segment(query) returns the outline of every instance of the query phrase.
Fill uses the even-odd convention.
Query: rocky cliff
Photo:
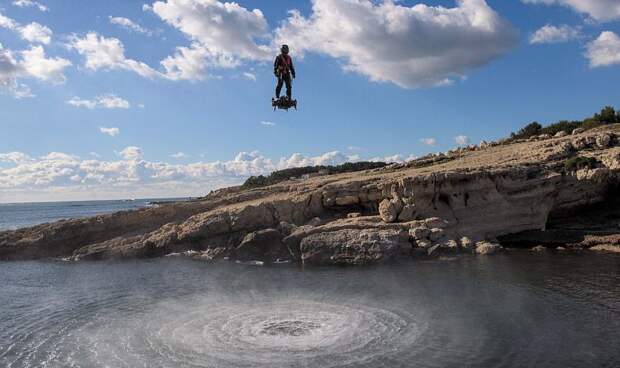
[[[69,220],[12,231],[0,232],[0,260],[19,260],[57,257],[75,260],[93,260],[189,254],[202,259],[228,258],[232,260],[269,262],[292,261],[308,265],[377,263],[405,257],[426,257],[444,254],[466,253],[489,254],[502,250],[502,245],[529,246],[540,244],[550,247],[594,247],[616,249],[615,233],[620,233],[617,222],[605,228],[581,227],[562,244],[552,241],[565,235],[571,219],[576,219],[591,209],[613,202],[620,174],[619,126],[607,126],[586,132],[575,131],[573,135],[541,136],[524,141],[484,143],[370,171],[315,177],[305,180],[293,180],[254,190],[229,189],[215,192],[197,201],[162,205],[158,207],[81,219]],[[549,229],[557,214],[573,214],[559,228]],[[583,167],[570,165],[577,158],[588,158],[589,165]]]

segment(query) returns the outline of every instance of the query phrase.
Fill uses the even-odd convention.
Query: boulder
[[[462,237],[460,240],[461,247],[468,250],[474,248],[475,243],[469,238],[467,237]]]
[[[596,136],[596,146],[601,149],[603,149],[608,148],[611,144],[612,140],[612,136],[611,135],[607,133],[603,133]]]
[[[315,217],[313,218],[305,225],[314,227],[319,226],[322,224],[322,220],[318,217]]]
[[[548,249],[547,248],[541,245],[537,246],[536,246],[531,249],[532,251],[537,252],[544,252]]]
[[[400,213],[403,209],[403,205],[402,200],[398,197],[391,199],[385,199],[381,202],[379,206],[379,210],[380,216],[384,222],[389,223],[396,222]]]
[[[234,258],[241,261],[260,261],[269,263],[279,259],[292,258],[286,246],[282,242],[282,234],[277,230],[271,229],[264,230],[253,232],[245,236],[243,240],[234,251],[233,254]]]
[[[487,242],[478,242],[476,245],[476,253],[480,255],[490,255],[495,254],[503,250],[502,246],[498,244]]]
[[[580,134],[586,131],[584,130],[586,129],[581,128],[577,128],[572,131],[572,135],[575,135]]]
[[[554,136],[555,138],[559,138],[567,136],[569,134],[565,131],[561,131],[557,132]]]
[[[356,265],[380,263],[402,256],[410,256],[412,247],[408,240],[408,234],[405,230],[345,229],[343,230],[317,233],[307,236],[302,240],[300,245],[302,262],[306,265]]]
[[[352,219],[354,218],[358,218],[362,216],[362,214],[358,212],[347,213],[347,218]]]

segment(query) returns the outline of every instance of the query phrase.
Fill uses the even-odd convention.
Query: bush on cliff
[[[591,157],[586,157],[578,156],[569,159],[565,162],[565,166],[564,168],[565,172],[572,172],[583,169],[592,169],[597,168],[598,162],[595,158]]]
[[[569,134],[575,129],[580,128],[587,130],[600,126],[610,124],[620,123],[620,111],[616,112],[614,108],[610,106],[607,106],[602,109],[600,113],[596,113],[593,117],[585,119],[581,121],[562,121],[543,127],[537,122],[530,123],[515,133],[511,133],[511,140],[524,139],[543,134],[548,134],[552,136],[561,131],[563,131]]]
[[[347,163],[335,166],[310,166],[295,168],[291,168],[272,172],[270,175],[266,176],[261,175],[248,178],[242,186],[242,189],[251,189],[276,184],[283,181],[288,180],[292,177],[298,178],[307,174],[316,174],[322,172],[332,174],[361,171],[366,170],[384,167],[388,164],[384,162],[357,162],[353,163]]]

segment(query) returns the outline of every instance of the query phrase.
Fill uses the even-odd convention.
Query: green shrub
[[[511,140],[531,138],[533,136],[544,134],[554,135],[561,131],[564,131],[569,134],[575,129],[580,128],[587,130],[608,124],[620,123],[620,111],[616,112],[614,108],[610,106],[607,106],[602,109],[600,113],[596,113],[593,117],[585,119],[582,121],[562,121],[543,127],[537,122],[530,123],[521,129],[516,133],[511,133]]]
[[[595,158],[591,157],[586,157],[578,156],[569,159],[565,162],[565,166],[564,168],[566,172],[572,172],[583,169],[587,168],[588,169],[592,169],[597,168],[598,162]]]

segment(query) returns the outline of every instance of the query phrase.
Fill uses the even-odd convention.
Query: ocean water
[[[151,199],[138,199],[134,200],[82,201],[72,202],[22,203],[0,203],[0,231],[5,230],[11,230],[64,219],[85,217],[125,210],[129,210],[141,208],[149,206],[151,202],[156,201],[161,202],[181,199],[159,199],[155,200]]]
[[[518,252],[510,255],[459,258],[452,261],[409,262],[373,268],[340,268],[254,267],[223,263],[213,264],[173,257],[152,260],[79,263],[57,262],[26,262],[0,263],[0,367],[318,367],[460,367],[620,367],[620,257],[615,255],[565,254],[537,254]]]

